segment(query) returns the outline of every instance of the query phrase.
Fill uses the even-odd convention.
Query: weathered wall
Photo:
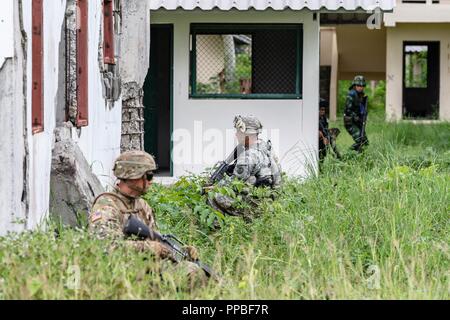
[[[309,12],[275,12],[271,11],[259,12],[248,12],[242,11],[223,12],[213,11],[200,11],[187,12],[179,11],[151,11],[152,23],[174,23],[174,107],[173,111],[174,145],[174,176],[180,176],[190,172],[200,172],[207,166],[221,159],[232,150],[234,141],[230,139],[225,147],[225,141],[210,141],[207,135],[217,130],[225,136],[231,128],[235,114],[254,114],[260,118],[282,160],[282,164],[289,173],[302,175],[306,172],[305,157],[312,158],[318,151],[318,132],[319,66],[319,20],[313,20],[313,14]],[[189,99],[189,43],[190,23],[242,23],[242,21],[249,23],[304,23],[303,92],[304,96],[302,100],[269,100],[225,99]],[[223,145],[223,151],[212,156],[204,155],[214,145]],[[188,145],[191,155],[180,155],[182,145]],[[201,128],[197,123],[201,122]],[[274,135],[270,136],[271,131]]]
[[[103,186],[110,187],[114,184],[115,179],[112,176],[112,168],[114,160],[120,153],[121,125],[121,98],[116,102],[108,102],[104,99],[102,88],[103,78],[100,72],[99,61],[99,51],[100,33],[100,28],[102,24],[102,0],[90,0],[89,3],[89,104],[89,126],[81,129],[73,129],[72,138],[77,142],[92,170],[99,178]]]
[[[49,210],[51,163],[54,140],[54,131],[58,122],[60,126],[65,110],[65,73],[64,52],[65,45],[64,24],[66,1],[44,1],[44,132],[35,135],[31,134],[31,72],[32,68],[31,49],[32,0],[13,1],[16,15],[14,22],[14,59],[9,59],[0,71],[0,119],[4,125],[0,126],[0,160],[4,165],[5,172],[0,179],[0,185],[2,192],[0,196],[0,235],[9,230],[33,229],[48,215]],[[81,150],[87,162],[104,186],[111,186],[114,182],[112,175],[113,160],[120,154],[121,126],[121,101],[107,103],[103,97],[99,55],[100,29],[102,25],[102,0],[89,0],[89,126],[78,129],[72,129],[71,137]],[[0,40],[6,43],[8,38],[1,32]],[[10,9],[8,13],[2,7],[2,16],[13,14]],[[24,43],[24,54],[28,53],[27,57],[22,57],[21,47]],[[23,20],[23,35],[19,24]],[[18,10],[21,3],[23,10]]]
[[[0,40],[2,44],[0,50],[0,162],[2,166],[2,173],[0,177],[0,236],[9,231],[21,231],[26,228],[26,222],[28,203],[27,168],[26,150],[24,126],[25,112],[24,68],[26,53],[23,47],[26,43],[26,39],[22,39],[21,28],[21,22],[19,14],[19,1],[7,0],[2,3],[0,14]]]
[[[143,92],[142,88],[146,77],[149,66],[150,42],[150,13],[148,1],[136,0],[127,0],[123,3],[122,12],[121,60],[122,96],[122,120],[123,120],[121,150],[142,150],[144,147],[144,125]]]
[[[450,81],[450,23],[445,24],[397,24],[395,28],[388,28],[387,33],[387,75],[386,98],[386,114],[387,120],[401,120],[403,116],[402,112],[403,96],[403,45],[404,41],[440,41],[440,71],[440,106],[439,119],[442,120],[450,121]]]
[[[14,0],[3,0],[2,3],[2,10],[0,10],[0,39],[2,39],[2,44],[0,47],[0,67],[2,66],[6,58],[13,57],[14,51],[14,30],[13,25],[14,21],[13,16]]]

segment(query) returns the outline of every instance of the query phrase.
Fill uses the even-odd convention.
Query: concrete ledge
[[[165,186],[170,186],[174,184],[178,181],[178,178],[172,177],[155,177],[154,180],[154,182]]]

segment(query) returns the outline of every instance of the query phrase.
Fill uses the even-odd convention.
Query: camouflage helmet
[[[241,116],[239,115],[235,117],[234,122],[234,127],[239,131],[245,134],[259,134],[263,131],[262,130],[263,127],[261,123],[256,117],[252,115],[246,116]]]
[[[366,81],[364,77],[365,76],[359,75],[355,77],[352,83],[352,87],[356,85],[359,86],[366,87]]]
[[[154,158],[149,154],[143,151],[128,151],[123,153],[116,159],[113,170],[115,176],[119,179],[139,179],[143,177],[147,172],[156,170],[157,168]]]

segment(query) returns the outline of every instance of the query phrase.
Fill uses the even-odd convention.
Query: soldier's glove
[[[189,257],[192,261],[197,261],[199,259],[199,255],[198,251],[195,247],[191,246],[186,246],[182,248],[188,253]]]

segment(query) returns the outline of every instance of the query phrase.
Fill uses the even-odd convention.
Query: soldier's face
[[[148,174],[144,175],[143,179],[141,180],[143,180],[144,188],[146,191],[147,192],[152,184],[153,182],[153,174],[151,173],[152,174],[146,173]]]
[[[320,108],[320,109],[319,113],[321,117],[325,116],[326,112],[326,109],[324,108]]]
[[[152,184],[153,180],[148,180],[147,175],[145,175],[140,179],[131,179],[127,181],[127,184],[131,187],[138,188],[136,189],[142,190],[143,194],[147,193],[149,189]]]
[[[364,88],[365,87],[356,85],[355,88],[357,92],[361,93],[364,89]]]
[[[240,131],[237,130],[236,132],[236,136],[237,140],[240,145],[244,145],[245,143],[245,139],[246,135]]]

